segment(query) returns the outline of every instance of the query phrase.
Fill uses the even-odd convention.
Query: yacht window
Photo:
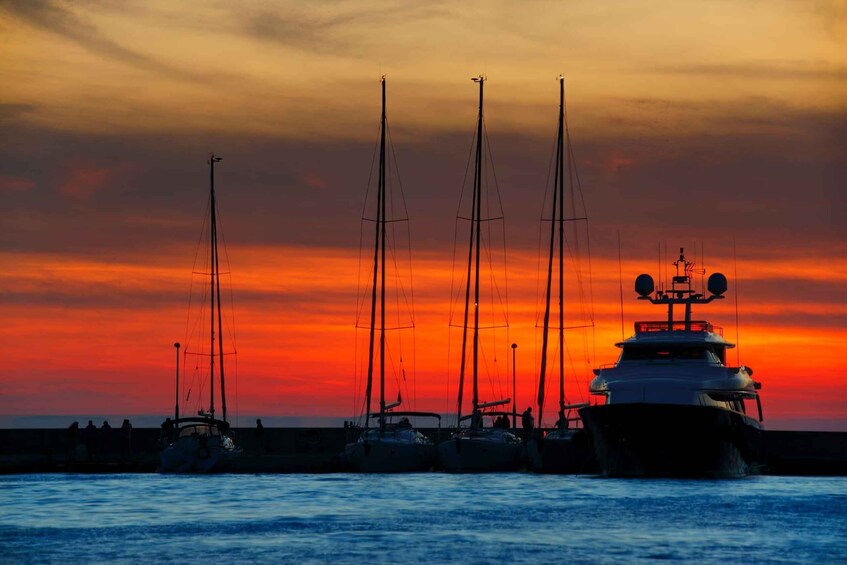
[[[714,352],[711,347],[705,346],[642,346],[638,347],[625,347],[621,357],[621,361],[644,360],[702,360],[712,362],[720,362],[719,358]]]

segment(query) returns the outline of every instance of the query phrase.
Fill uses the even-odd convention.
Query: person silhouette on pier
[[[104,420],[99,431],[99,440],[98,451],[101,455],[107,457],[111,454],[112,446],[112,429],[107,420]]]
[[[126,461],[127,457],[131,455],[131,436],[132,426],[129,419],[124,419],[120,429],[121,435],[121,460]]]
[[[534,428],[534,418],[531,412],[531,407],[529,407],[522,413],[522,426],[524,430],[528,431],[532,431]]]
[[[174,423],[169,416],[161,425],[160,440],[163,446],[167,446],[173,441],[174,427]]]
[[[89,421],[84,431],[84,438],[87,454],[88,461],[93,461],[95,459],[96,453],[97,427],[94,425],[92,420]]]
[[[257,419],[254,434],[256,440],[258,453],[263,454],[264,452],[264,427],[262,423],[261,419]]]

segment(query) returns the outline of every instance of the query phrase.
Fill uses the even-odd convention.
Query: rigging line
[[[619,263],[619,280],[620,302],[621,335],[621,341],[625,340],[624,331],[624,307],[623,290],[622,267],[621,244],[620,230],[617,230],[618,255]]]
[[[356,419],[356,399],[359,398],[359,375],[360,371],[359,364],[359,333],[358,329],[354,328],[354,341],[353,364],[353,388],[351,397],[351,415],[352,419]]]
[[[457,272],[456,267],[456,263],[458,248],[458,237],[459,221],[462,208],[462,203],[467,182],[468,172],[470,168],[471,159],[476,141],[476,121],[475,119],[474,134],[469,149],[464,175],[457,208],[457,215],[454,224],[454,237],[452,267],[451,272],[451,302],[449,320],[451,324],[455,313],[455,309],[458,304],[458,300],[460,289],[455,288],[456,284],[455,277]],[[466,281],[463,277],[459,282],[459,288],[461,284]]]
[[[401,269],[397,254],[397,243],[399,239],[393,226],[391,233],[392,237],[387,242],[393,267],[392,279],[394,279],[393,289],[395,294],[397,325],[401,325],[400,318],[400,303],[404,304],[410,317],[410,322],[414,325],[414,316],[411,308],[409,295],[403,282],[401,274]],[[409,255],[410,264],[409,269],[411,272],[411,255]]]
[[[230,296],[230,320],[227,328],[227,332],[232,343],[233,352],[237,353],[237,344],[235,330],[235,321],[234,298],[232,280],[232,270],[228,254],[228,249],[225,234],[223,230],[223,223],[220,211],[217,211],[217,226],[216,231],[220,234],[224,249],[224,257],[227,268],[226,274],[229,280],[228,289]]]
[[[205,234],[209,213],[209,207],[211,204],[211,194],[207,198],[207,205],[205,209],[201,226],[200,232],[195,250],[195,254],[192,271],[195,271],[200,254],[201,246],[205,247],[204,244],[206,241]],[[189,343],[189,338],[191,327],[191,317],[194,289],[194,275],[190,278],[189,301],[189,306],[186,315],[186,321],[184,341],[187,347]],[[208,261],[208,255],[203,253],[204,261]],[[205,286],[203,291],[205,294]]]
[[[563,104],[565,126],[567,138],[567,147],[569,158],[569,175],[572,171],[573,177],[576,181],[575,185],[578,191],[583,214],[586,220],[585,228],[586,248],[588,260],[589,296],[588,309],[592,327],[592,356],[596,358],[596,336],[593,285],[593,272],[592,257],[590,249],[590,227],[588,223],[588,214],[587,207],[585,203],[585,197],[579,173],[573,145],[570,140],[568,120],[567,119],[567,105]],[[574,185],[571,181],[571,200],[575,213],[574,192]],[[578,279],[581,281],[582,272],[581,259],[578,263]],[[584,304],[584,296],[581,282],[579,286],[582,304]],[[577,234],[577,227],[575,224],[573,233]]]
[[[736,365],[740,367],[740,334],[738,298],[739,294],[739,283],[737,269],[737,257],[736,240],[733,235],[733,252],[734,268],[735,288],[735,311],[736,333]]]
[[[357,273],[357,294],[356,317],[357,326],[362,315],[367,294],[370,287],[362,288],[362,266],[364,247],[364,240],[365,222],[368,206],[368,198],[371,191],[374,170],[379,147],[381,124],[381,119],[380,123],[377,127],[377,133],[373,151],[369,174],[362,206],[360,229],[359,254]]]
[[[394,146],[388,121],[386,116],[386,128],[388,139],[388,145],[391,152],[391,156],[394,158],[388,163],[389,175],[391,172],[391,163],[393,163],[400,192],[401,200],[403,207],[403,212],[406,219],[408,219],[409,215],[405,196],[405,192],[402,183],[402,179],[399,173],[399,166],[396,154],[396,150]]]
[[[239,403],[238,396],[239,398],[238,389],[239,380],[238,375],[238,366],[237,355],[234,362],[235,366],[235,414],[236,412],[235,421],[235,427],[238,427],[239,423],[238,421],[239,417]]]
[[[487,150],[487,161],[490,165],[491,175],[494,181],[495,193],[497,197],[499,219],[503,219],[502,238],[503,236],[503,268],[504,294],[501,295],[500,290],[494,275],[494,269],[490,267],[492,284],[492,305],[495,293],[501,305],[505,303],[504,319],[508,322],[508,286],[506,254],[506,243],[504,214],[501,196],[494,166],[493,156],[487,130],[483,117],[483,131],[485,139],[485,146]],[[492,266],[494,263],[492,254],[493,250],[491,243],[494,239],[491,230],[491,224],[490,222],[486,224],[488,234],[488,245],[486,249],[489,256],[489,261]],[[490,207],[490,198],[486,198],[487,213],[490,219],[492,215]],[[486,190],[486,196],[491,192]],[[494,314],[492,307],[492,321]],[[485,171],[487,180],[487,169]],[[488,184],[486,179],[486,188]]]
[[[486,150],[492,178],[494,182],[495,192],[501,215],[502,215],[504,209],[497,179],[491,146],[484,118],[483,119],[483,133],[485,140],[485,148]]]
[[[409,262],[409,293],[411,305],[412,320],[414,324],[414,291],[412,262],[411,245],[411,223],[408,211],[406,199],[401,177],[399,171],[399,164],[396,155],[395,147],[392,140],[390,128],[386,120],[386,126],[389,140],[389,144],[393,158],[393,162],[397,180],[400,190],[400,194],[405,216],[408,221],[406,225],[407,237],[408,246],[407,246]]]

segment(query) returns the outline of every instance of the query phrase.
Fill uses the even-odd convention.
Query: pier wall
[[[0,429],[0,474],[44,472],[155,472],[159,462],[159,452],[162,446],[159,428],[136,428],[132,430],[129,445],[123,442],[120,429],[113,429],[105,434],[99,428],[92,445],[87,445],[85,431],[81,428],[72,442],[67,429]],[[252,473],[322,473],[343,471],[338,457],[351,437],[345,428],[270,428],[265,428],[262,441],[257,440],[254,428],[235,428],[236,441],[244,452],[231,472]],[[847,476],[847,432],[765,431],[763,446],[768,475],[834,475]],[[448,430],[422,429],[434,441],[447,438]]]

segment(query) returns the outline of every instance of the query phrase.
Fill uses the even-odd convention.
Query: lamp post
[[[516,395],[516,354],[517,344],[513,343],[511,346],[513,354],[512,362],[513,372],[513,391],[512,395],[513,403],[513,412],[512,425],[514,431],[517,427]]]
[[[175,420],[179,420],[179,354],[180,342],[175,342],[174,346],[176,350],[176,376],[175,399]]]

